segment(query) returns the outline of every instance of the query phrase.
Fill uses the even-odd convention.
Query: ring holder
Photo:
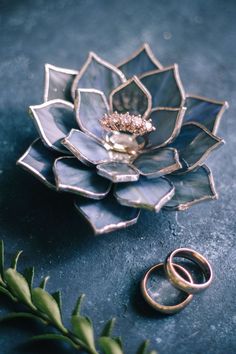
[[[147,271],[141,283],[141,291],[144,298],[149,305],[156,310],[162,313],[169,314],[174,314],[179,312],[185,308],[191,301],[194,294],[198,293],[204,290],[210,285],[212,281],[213,275],[212,269],[208,261],[199,253],[191,249],[185,248],[181,248],[170,252],[166,258],[164,263],[160,263],[153,266]],[[149,292],[147,284],[150,277],[152,273],[163,268],[167,278],[173,286],[177,289],[181,291],[186,295],[184,300],[174,305],[166,305],[153,299]],[[173,262],[174,257],[181,257],[190,260],[199,266],[205,278],[205,282],[198,284],[194,282],[190,273],[182,266]]]

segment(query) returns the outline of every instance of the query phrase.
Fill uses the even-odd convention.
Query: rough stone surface
[[[124,337],[127,353],[133,353],[139,342],[148,337],[159,353],[172,354],[209,354],[236,353],[235,258],[235,214],[236,184],[235,180],[236,106],[235,102],[236,50],[235,42],[236,30],[235,26],[236,6],[235,1],[205,0],[191,1],[121,0],[117,1],[105,0],[10,1],[2,0],[0,4],[0,115],[0,237],[5,240],[8,256],[20,248],[25,251],[21,261],[22,267],[35,264],[37,273],[36,281],[45,274],[50,274],[49,290],[63,289],[65,319],[68,319],[77,295],[84,292],[88,295],[84,311],[94,319],[98,330],[110,316],[117,316],[116,332]],[[61,67],[80,68],[89,50],[93,50],[105,58],[117,63],[144,41],[148,41],[161,62],[167,66],[178,61],[184,85],[189,92],[219,99],[227,99],[231,106],[223,118],[219,134],[227,140],[227,145],[219,151],[209,163],[213,169],[220,200],[196,206],[187,212],[179,213],[162,212],[157,215],[147,212],[143,212],[138,224],[125,230],[94,238],[90,229],[73,208],[70,197],[54,193],[15,165],[16,159],[21,155],[36,136],[36,132],[27,114],[27,106],[42,103],[43,89],[43,65],[47,62]],[[170,317],[156,315],[144,305],[139,294],[139,282],[146,268],[163,259],[169,251],[180,246],[192,247],[206,255],[213,265],[215,276],[214,284],[203,294],[196,296],[193,302],[180,314]],[[20,346],[27,338],[39,332],[39,325],[17,321],[12,324],[0,326],[0,352],[6,354],[73,353],[61,344],[51,344]],[[11,304],[1,298],[0,315],[12,308]]]

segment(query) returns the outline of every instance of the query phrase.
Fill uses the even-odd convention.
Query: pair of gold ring
[[[178,312],[185,308],[191,301],[194,294],[198,293],[206,289],[211,283],[213,278],[213,274],[211,266],[205,257],[199,253],[191,249],[185,248],[179,248],[169,253],[165,260],[166,262],[157,264],[150,268],[145,275],[141,283],[141,290],[144,297],[148,304],[156,310],[163,313],[169,314],[173,314]],[[159,271],[164,269],[166,276],[172,285],[186,294],[184,300],[177,304],[173,305],[165,305],[154,300],[149,291],[147,284],[150,277],[154,272]],[[182,266],[173,262],[175,257],[179,257],[190,260],[196,264],[201,270],[204,277],[204,282],[199,284],[194,282],[192,277],[188,270],[187,270]]]

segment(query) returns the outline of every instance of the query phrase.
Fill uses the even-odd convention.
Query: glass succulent
[[[217,198],[211,171],[204,163],[209,154],[214,150],[223,145],[224,141],[216,135],[221,117],[227,107],[227,103],[192,95],[185,94],[180,78],[177,65],[163,67],[153,54],[149,46],[145,44],[129,58],[117,66],[111,64],[91,52],[80,71],[66,69],[45,64],[45,82],[44,103],[30,108],[30,113],[39,134],[38,138],[18,161],[18,164],[33,174],[49,187],[55,190],[74,194],[76,208],[88,220],[97,235],[137,223],[142,208],[157,212],[163,207],[167,210],[184,210],[201,201]]]

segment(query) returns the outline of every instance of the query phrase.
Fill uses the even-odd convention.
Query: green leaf
[[[4,276],[8,286],[15,297],[27,305],[31,308],[35,310],[35,308],[31,300],[31,296],[29,286],[25,278],[19,273],[14,269],[10,268],[5,271]]]
[[[34,267],[28,267],[30,268],[26,268],[24,272],[24,276],[28,284],[30,289],[32,289],[33,285],[34,275]]]
[[[0,242],[0,276],[2,280],[3,282],[4,280],[4,243],[2,239]]]
[[[66,328],[63,326],[61,318],[60,310],[57,303],[53,297],[47,292],[41,288],[36,288],[32,289],[32,299],[34,304],[37,308],[39,310],[44,314],[46,314],[50,321],[60,330],[64,333],[68,332]]]
[[[123,345],[121,337],[113,337],[115,338],[111,338],[115,340],[122,350],[123,350]]]
[[[149,345],[149,341],[147,340],[145,340],[140,346],[137,352],[137,354],[147,354],[147,349]]]
[[[73,333],[80,339],[91,352],[96,353],[93,328],[91,321],[86,317],[81,316],[77,316],[73,315],[71,321],[73,329]]]
[[[101,334],[101,337],[110,337],[115,324],[116,320],[117,319],[113,318],[112,319],[108,321],[105,325]]]
[[[29,319],[40,321],[44,323],[45,324],[46,322],[44,320],[37,316],[30,313],[22,312],[13,312],[1,318],[0,317],[0,322],[8,321],[8,320],[20,318]]]
[[[72,313],[72,316],[79,316],[80,314],[81,306],[83,301],[85,297],[85,294],[81,294],[83,295],[80,295],[77,301],[74,309]]]
[[[62,300],[61,291],[58,291],[54,293],[53,292],[52,296],[55,300],[56,301],[60,311],[61,314],[62,310]]]
[[[149,354],[158,354],[158,352],[154,350],[153,349],[150,353],[149,351]]]
[[[41,288],[44,290],[45,290],[46,286],[47,283],[50,278],[49,276],[46,276],[42,281],[39,286]]]
[[[17,265],[19,258],[23,251],[21,250],[22,251],[18,251],[15,256],[14,256],[12,260],[11,267],[15,270],[17,269]]]
[[[104,352],[104,354],[124,354],[123,351],[118,343],[114,339],[107,337],[102,337],[99,339],[99,343],[101,347]]]
[[[60,334],[50,333],[52,334],[46,334],[34,336],[30,339],[34,341],[49,340],[58,340],[63,341],[69,344],[78,349],[78,345],[75,344],[72,340],[65,336]]]
[[[12,301],[16,302],[17,300],[7,289],[1,286],[0,287],[0,293],[4,294],[5,295],[11,299]]]

